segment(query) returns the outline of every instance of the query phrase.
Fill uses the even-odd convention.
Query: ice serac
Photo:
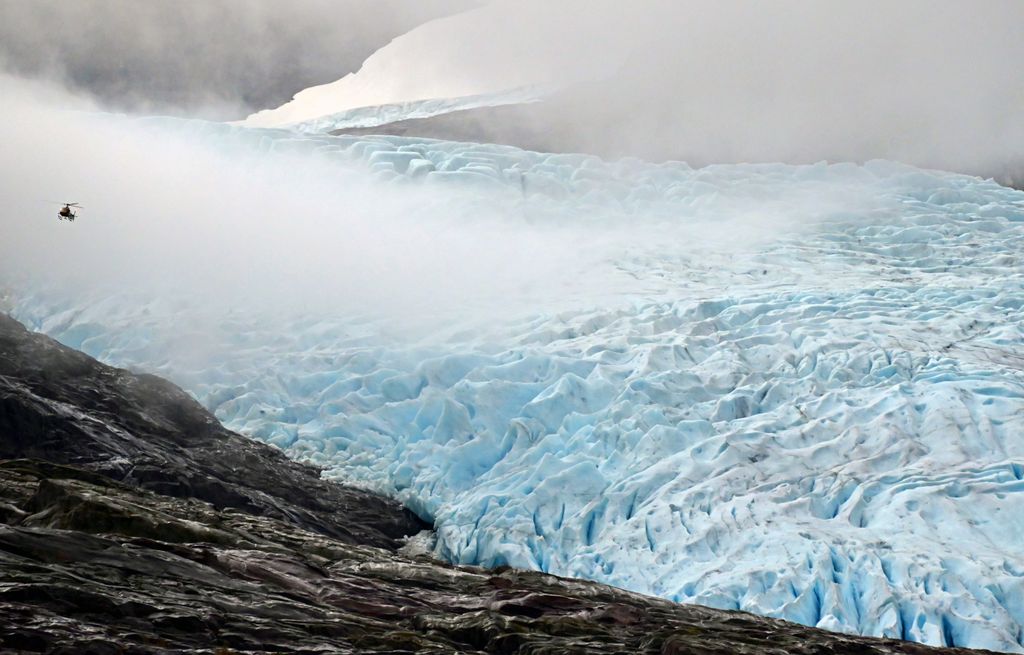
[[[214,359],[180,358],[175,335],[190,331],[190,299],[69,298],[34,288],[14,289],[7,303],[22,322],[111,363],[149,367],[185,386],[231,428],[280,447],[292,456],[325,467],[327,476],[393,494],[437,526],[437,552],[457,563],[504,564],[596,580],[682,602],[745,610],[839,631],[1024,653],[1024,194],[985,180],[890,163],[689,167],[527,152],[513,148],[394,137],[298,137],[293,133],[191,123],[209,142],[246,140],[265,150],[298,150],[370,172],[386,185],[475,190],[515,208],[541,229],[556,224],[646,234],[548,287],[586,293],[540,293],[535,312],[460,324],[415,342],[391,338],[372,324],[330,314],[222,316],[205,335]],[[770,228],[759,234],[751,212]]]

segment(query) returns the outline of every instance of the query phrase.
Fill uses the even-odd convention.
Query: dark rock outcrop
[[[529,572],[455,567],[395,551],[399,538],[422,527],[414,517],[386,499],[321,481],[315,471],[287,460],[278,452],[227,431],[184,393],[165,381],[104,366],[0,316],[0,489],[0,650],[7,652],[90,653],[568,653],[953,653],[901,642],[844,636],[741,613],[678,605],[596,584]]]
[[[229,431],[181,389],[155,376],[137,375],[108,366],[46,338],[30,334],[15,320],[0,314],[0,459],[31,458],[79,467],[140,488],[175,497],[200,499],[220,509],[229,508],[280,519],[350,543],[394,548],[397,539],[427,527],[411,513],[378,496],[323,481],[314,469],[291,461],[280,452]]]

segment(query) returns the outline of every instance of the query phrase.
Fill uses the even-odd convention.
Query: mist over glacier
[[[161,374],[186,388],[229,427],[324,468],[324,476],[396,496],[436,526],[435,554],[457,563],[517,566],[596,580],[682,602],[745,610],[839,631],[1024,653],[1024,194],[987,179],[892,161],[991,175],[1018,164],[1021,148],[1019,3],[994,0],[977,8],[945,2],[811,4],[783,1],[772,10],[733,3],[650,3],[638,12],[610,3],[493,2],[416,28],[373,54],[358,72],[242,123],[113,115],[50,84],[0,77],[0,311],[108,363]],[[497,106],[534,106],[548,137],[612,156],[539,152],[499,145],[383,135],[329,136],[322,131]],[[55,221],[56,201],[86,205],[74,225]]]
[[[528,128],[543,136],[544,149],[698,163],[857,161],[886,158],[924,166],[1024,182],[1024,76],[1017,64],[1024,56],[1020,27],[1024,22],[1024,4],[1011,0],[970,4],[949,0],[925,0],[810,3],[797,0],[751,3],[740,0],[650,0],[627,4],[610,0],[497,0],[460,14],[428,22],[379,49],[357,71],[331,83],[306,89],[281,107],[252,114],[245,122],[258,126],[291,125],[359,107],[535,88],[546,88],[546,101],[525,111],[488,115],[480,127],[484,141],[511,128]]]

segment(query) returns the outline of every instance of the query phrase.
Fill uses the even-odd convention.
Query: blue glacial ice
[[[328,137],[164,119],[152,123],[266,152],[300,153],[373,174],[383,185],[466,189],[520,203],[533,221],[598,222],[611,215],[631,229],[668,236],[632,241],[579,275],[602,280],[560,305],[558,292],[545,296],[535,311],[461,323],[412,340],[328,311],[261,316],[227,312],[203,323],[210,356],[184,356],[175,344],[195,330],[188,297],[65,296],[50,288],[11,287],[4,302],[26,324],[111,363],[159,372],[183,385],[230,427],[325,468],[325,476],[393,494],[437,526],[436,554],[462,564],[508,565],[597,580],[674,600],[748,611],[839,631],[1024,653],[1024,194],[978,178],[920,170],[894,163],[688,167],[527,152],[513,148],[393,137]],[[750,227],[728,223],[731,212],[754,205],[775,224],[813,204],[814,221],[733,247]],[[675,223],[696,224],[698,232],[664,230]]]

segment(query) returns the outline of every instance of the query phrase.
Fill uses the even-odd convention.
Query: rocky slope
[[[424,527],[414,516],[384,498],[320,481],[316,471],[287,460],[278,452],[229,432],[180,389],[157,378],[108,367],[0,316],[0,650],[7,652],[94,653],[249,652],[326,653],[554,653],[577,652],[704,653],[933,653],[966,651],[839,635],[745,614],[678,605],[594,584],[523,571],[458,568],[398,551],[402,538]]]

